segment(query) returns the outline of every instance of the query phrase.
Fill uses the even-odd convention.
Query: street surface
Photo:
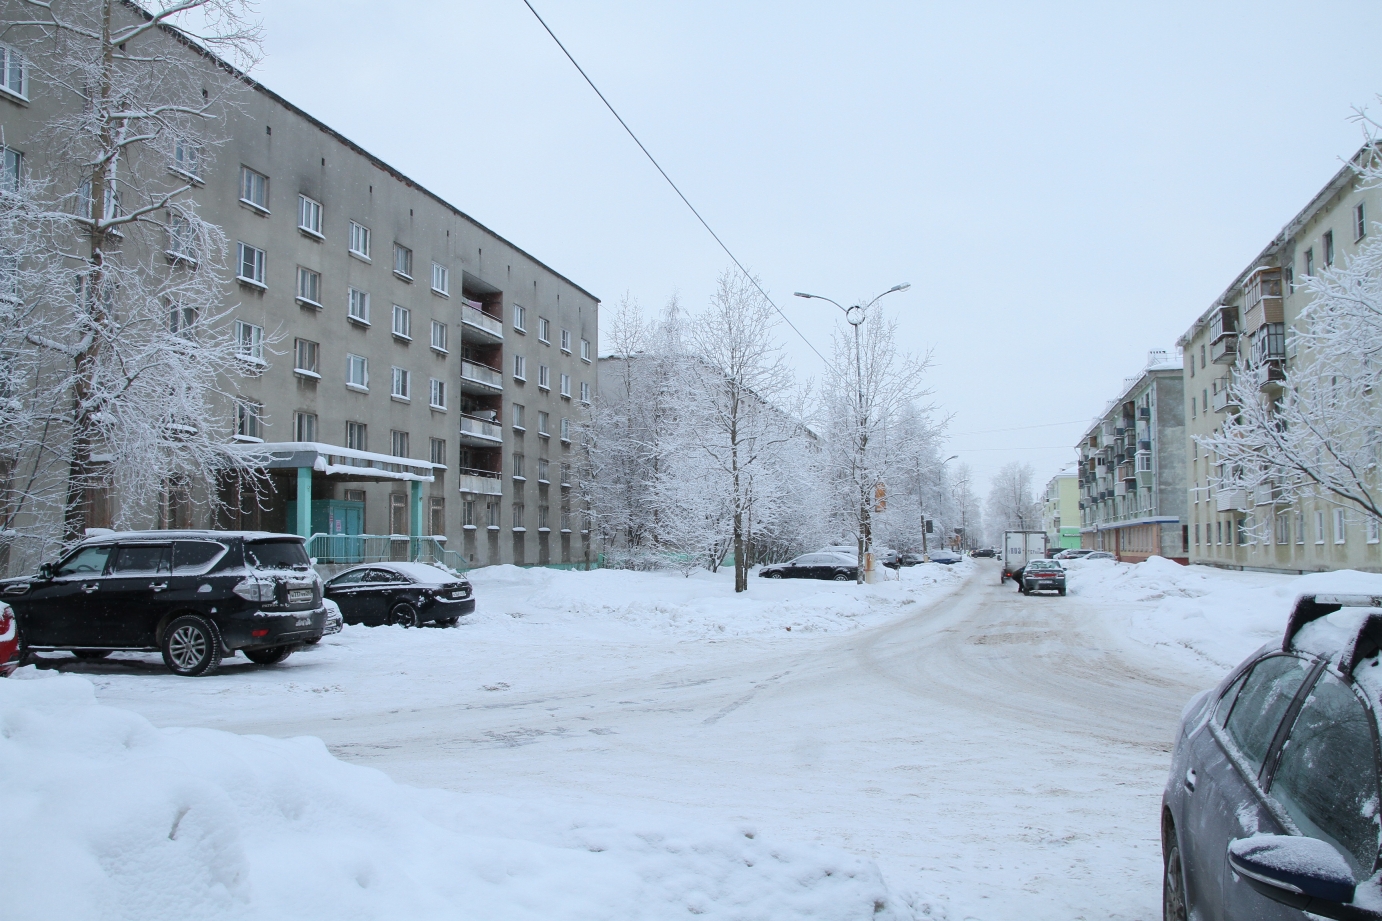
[[[530,799],[694,815],[802,840],[830,843],[875,859],[889,884],[921,916],[954,919],[1149,919],[1160,916],[1159,800],[1177,717],[1186,700],[1218,677],[1211,668],[1114,636],[1093,606],[1074,595],[1023,598],[988,561],[974,565],[968,580],[884,623],[841,635],[741,637],[689,641],[666,636],[638,643],[594,632],[521,642],[467,642],[478,630],[386,632],[391,655],[356,658],[350,631],[279,669],[255,669],[237,658],[215,679],[153,681],[154,661],[64,665],[96,680],[102,701],[136,710],[160,725],[200,726],[279,737],[317,735],[342,759],[381,769],[402,783]],[[418,636],[449,638],[445,658],[411,663],[397,643]],[[777,590],[754,580],[750,593]],[[302,703],[285,709],[283,695]]]

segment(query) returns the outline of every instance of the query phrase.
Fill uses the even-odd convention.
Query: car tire
[[[847,574],[840,572],[842,573],[836,573],[833,578],[833,581],[840,582],[844,582],[851,581],[851,579]]]
[[[1066,588],[1062,587],[1058,589],[1058,595],[1062,597],[1066,595]]]
[[[322,637],[321,636],[317,636],[306,639],[303,642],[304,645],[317,645],[321,641]]]
[[[289,644],[277,646],[242,650],[247,658],[253,663],[261,665],[273,665],[283,661],[294,651],[294,647]]]
[[[435,622],[435,626],[446,628],[456,627],[459,621],[459,616],[444,618]]]
[[[1188,921],[1189,915],[1185,892],[1183,868],[1178,844],[1173,842],[1164,864],[1163,875],[1163,921]]]
[[[93,661],[103,659],[109,656],[111,652],[110,650],[94,650],[85,649],[81,650],[72,650],[72,654],[79,660]]]
[[[389,623],[406,627],[414,627],[419,626],[418,612],[409,602],[400,602],[391,609],[389,617]]]
[[[184,615],[174,619],[166,628],[161,643],[161,649],[165,665],[175,674],[186,677],[198,677],[212,673],[219,667],[222,656],[220,636],[214,622],[197,615]]]
[[[781,580],[783,577],[781,573],[776,572],[768,574],[768,578],[772,579]]]

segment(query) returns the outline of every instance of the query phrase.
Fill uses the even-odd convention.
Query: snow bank
[[[96,703],[91,683],[76,676],[52,676],[26,667],[18,680],[0,680],[0,813],[11,832],[5,867],[4,916],[11,921],[54,918],[221,919],[683,919],[689,915],[728,919],[863,919],[895,917],[893,901],[872,862],[823,847],[786,845],[745,829],[673,827],[630,815],[573,815],[493,797],[469,796],[401,786],[377,771],[337,761],[317,739],[276,740],[203,729],[158,729],[137,714]]]
[[[1189,651],[1199,662],[1224,669],[1233,667],[1266,642],[1280,641],[1296,598],[1302,594],[1330,591],[1382,594],[1382,575],[1350,571],[1315,573],[1302,576],[1230,571],[1200,566],[1182,566],[1161,557],[1153,557],[1141,564],[1129,564],[1103,560],[1070,562],[1068,594],[1100,605],[1104,616],[1118,632],[1148,645],[1178,647]]]

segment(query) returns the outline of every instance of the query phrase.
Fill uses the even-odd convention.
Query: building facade
[[[1079,548],[1081,544],[1080,513],[1080,482],[1076,472],[1063,472],[1048,481],[1042,508],[1043,527],[1048,537],[1048,547],[1063,549]]]
[[[1159,349],[1150,353],[1146,367],[1136,376],[1126,380],[1124,389],[1085,433],[1077,446],[1081,547],[1113,552],[1121,561],[1139,562],[1156,555],[1182,562],[1187,561],[1185,519],[1184,391],[1179,357]]]
[[[580,563],[590,558],[581,512],[572,496],[573,426],[583,418],[597,388],[598,298],[262,85],[245,78],[241,104],[220,129],[230,140],[188,161],[168,164],[194,181],[197,210],[226,234],[234,267],[223,288],[247,367],[234,413],[236,439],[262,453],[273,489],[266,497],[233,497],[230,511],[213,520],[193,503],[172,502],[153,526],[233,526],[336,536],[341,547],[374,534],[382,541],[413,540],[388,554],[416,553],[417,540],[432,537],[454,565]],[[58,85],[44,85],[39,66],[18,87],[0,86],[5,163],[42,176],[50,171],[40,138],[43,127],[82,100]],[[93,504],[95,525],[122,501],[110,495]],[[0,44],[13,63],[23,51]],[[175,53],[196,55],[168,37]],[[328,541],[312,551],[328,557]]]
[[[1350,257],[1370,233],[1369,220],[1382,207],[1377,190],[1363,189],[1352,164],[1345,165],[1248,265],[1179,340],[1184,359],[1187,482],[1191,561],[1224,567],[1300,572],[1346,568],[1382,571],[1382,554],[1377,525],[1329,502],[1312,498],[1289,499],[1273,489],[1219,489],[1215,484],[1219,472],[1212,457],[1201,448],[1195,438],[1216,434],[1235,409],[1228,391],[1229,379],[1241,371],[1240,356],[1253,355],[1257,368],[1257,388],[1265,401],[1279,396],[1284,373],[1297,359],[1289,334],[1310,299],[1296,281]],[[1353,157],[1356,164],[1371,151],[1366,146]]]

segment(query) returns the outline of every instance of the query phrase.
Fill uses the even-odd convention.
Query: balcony
[[[1244,333],[1253,334],[1266,324],[1278,324],[1284,322],[1281,279],[1281,269],[1261,265],[1251,273],[1243,287],[1244,309]]]
[[[1136,472],[1136,479],[1137,485],[1141,488],[1152,488],[1154,485],[1154,474],[1152,470],[1140,470]]]
[[[502,427],[493,421],[474,416],[462,415],[460,419],[459,435],[462,443],[490,446],[497,446],[502,444]]]
[[[498,496],[502,494],[502,476],[497,472],[465,468],[461,468],[458,476],[459,490],[464,493]]]
[[[503,324],[501,320],[483,312],[478,303],[463,299],[460,314],[463,325],[466,329],[476,331],[483,334],[477,338],[484,338],[494,341],[503,341]]]
[[[499,370],[479,363],[467,360],[461,360],[461,387],[462,391],[489,393],[502,391],[503,383],[503,375]]]
[[[1221,305],[1216,307],[1210,317],[1209,332],[1211,344],[1216,343],[1227,337],[1236,337],[1238,331],[1237,314],[1237,308],[1230,305]]]
[[[1232,364],[1236,361],[1238,353],[1238,338],[1236,334],[1229,334],[1224,337],[1213,342],[1210,346],[1209,353],[1211,362],[1221,364]]]
[[[1215,493],[1216,510],[1220,512],[1229,511],[1246,511],[1248,507],[1248,490],[1241,488],[1230,489],[1220,488]]]
[[[1217,412],[1234,411],[1238,410],[1238,402],[1232,397],[1228,388],[1226,379],[1222,379],[1222,388],[1214,393],[1212,397],[1212,404],[1213,410]]]

